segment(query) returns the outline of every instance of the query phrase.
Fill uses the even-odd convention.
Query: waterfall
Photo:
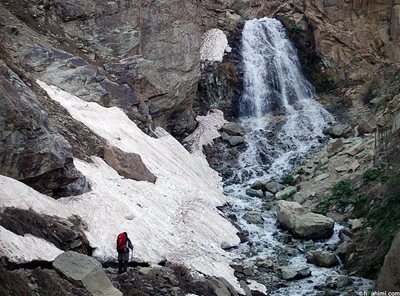
[[[239,179],[243,181],[257,177],[263,177],[280,176],[311,149],[319,146],[323,135],[323,130],[333,118],[320,104],[315,101],[315,89],[302,73],[296,49],[287,37],[284,27],[278,20],[269,18],[247,21],[244,27],[242,38],[242,54],[244,70],[244,93],[241,99],[240,106],[241,121],[244,125],[248,126],[253,130],[247,136],[248,149],[239,160],[241,168]]]

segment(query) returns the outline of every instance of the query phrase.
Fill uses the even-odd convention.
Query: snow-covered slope
[[[73,117],[86,125],[94,132],[108,141],[110,145],[115,146],[124,151],[138,153],[149,170],[158,177],[156,183],[141,182],[123,178],[100,158],[94,157],[92,164],[75,159],[74,164],[88,179],[92,187],[92,191],[79,196],[54,200],[33,190],[25,185],[15,180],[0,176],[0,207],[13,206],[24,208],[31,208],[37,212],[64,217],[77,214],[89,225],[86,234],[92,246],[96,248],[95,255],[102,260],[112,260],[116,257],[115,240],[118,233],[122,231],[128,231],[134,246],[134,256],[146,261],[155,263],[165,258],[174,261],[181,262],[194,269],[206,274],[222,276],[238,287],[233,271],[229,266],[230,259],[229,254],[221,249],[221,244],[235,245],[239,243],[235,228],[222,217],[216,206],[224,204],[227,200],[221,192],[219,176],[199,157],[195,157],[185,150],[183,146],[162,129],[157,129],[158,139],[147,136],[118,108],[105,108],[95,103],[88,103],[68,93],[39,81],[38,83],[46,90],[51,98],[61,103]],[[0,236],[0,252],[5,253],[5,247],[11,259],[18,262],[33,260],[11,244],[4,245],[5,238]],[[28,237],[23,238],[19,237],[20,242],[29,243],[32,249],[41,248],[46,242]],[[48,260],[50,257],[36,252],[38,259]],[[57,255],[54,251],[50,254]]]

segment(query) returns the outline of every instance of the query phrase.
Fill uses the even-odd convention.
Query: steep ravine
[[[353,293],[366,288],[371,283],[347,276],[340,268],[318,268],[311,264],[294,275],[306,279],[290,281],[281,278],[293,276],[285,266],[305,265],[305,254],[320,248],[332,255],[338,249],[345,268],[360,274],[357,266],[367,263],[363,274],[376,276],[398,228],[396,217],[399,162],[399,41],[400,5],[399,1],[329,1],[311,0],[289,1],[180,1],[79,1],[15,0],[0,3],[0,99],[5,107],[0,112],[0,258],[0,281],[5,293],[51,295],[56,289],[62,294],[87,295],[85,288],[51,270],[51,263],[58,254],[70,250],[93,254],[105,263],[116,258],[112,242],[123,226],[135,239],[136,261],[148,266],[137,267],[128,274],[118,277],[113,267],[106,270],[113,283],[125,294],[163,295],[237,295],[233,288],[223,277],[243,293],[258,295],[266,289],[279,295],[305,293],[314,288],[317,294]],[[295,51],[286,41],[279,44],[290,56],[291,66],[265,75],[265,67],[252,68],[253,78],[244,77],[245,66],[240,65],[242,48],[240,38],[246,20],[266,16],[280,19],[299,50],[300,62],[295,59]],[[336,225],[332,239],[314,242],[297,238],[276,227],[274,194],[281,191],[284,182],[293,183],[281,197],[301,204],[306,211],[315,210],[328,198],[322,213],[340,221],[343,227]],[[165,128],[178,139],[184,138],[198,126],[201,132],[203,117],[196,124],[194,111],[204,115],[213,107],[223,108],[229,121],[240,115],[242,127],[226,124],[217,134],[215,127],[225,124],[220,112],[209,113],[215,120],[190,155],[173,137],[158,127]],[[205,31],[217,28],[224,31],[233,50],[219,62],[201,68],[199,52]],[[399,275],[390,266],[400,245],[396,239],[378,282],[378,288],[390,287]],[[337,205],[329,199],[331,187],[350,178],[352,198],[341,196]],[[317,87],[319,101],[341,122],[328,132],[332,139],[322,132],[330,116],[313,101],[314,89],[305,77]],[[219,177],[210,169],[201,152],[201,146],[214,140],[214,147],[205,147],[211,165],[220,171],[225,180],[225,193],[235,201],[221,194]],[[277,56],[275,51],[261,47],[257,61],[273,65],[267,56]],[[285,79],[287,94],[283,102],[275,92]],[[251,90],[254,80],[262,78],[269,89]],[[228,203],[224,215],[240,228],[240,246],[236,228],[222,217],[221,208]],[[202,274],[189,274],[188,269],[167,260],[183,263]],[[372,232],[383,241],[367,246]],[[265,29],[276,26],[270,23],[258,35],[272,41],[271,32],[263,37]],[[269,104],[262,104],[266,93],[273,99]],[[360,214],[354,205],[365,202]],[[239,99],[244,93],[245,102],[240,109]],[[371,246],[385,251],[375,255]],[[389,209],[393,220],[386,219],[385,214]],[[270,177],[279,182],[269,184]]]

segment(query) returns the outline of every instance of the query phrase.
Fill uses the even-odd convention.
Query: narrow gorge
[[[184,295],[188,296],[335,295],[369,295],[374,292],[400,292],[400,263],[396,255],[400,248],[400,4],[398,0],[379,1],[356,1],[298,0],[294,1],[124,0],[113,1],[5,0],[0,2],[0,266],[0,295]],[[126,231],[133,245],[127,273],[118,272],[117,234]]]

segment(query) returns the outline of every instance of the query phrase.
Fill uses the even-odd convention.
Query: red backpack
[[[124,233],[120,233],[117,237],[117,251],[120,252],[124,252],[126,248],[127,238],[126,234]]]

